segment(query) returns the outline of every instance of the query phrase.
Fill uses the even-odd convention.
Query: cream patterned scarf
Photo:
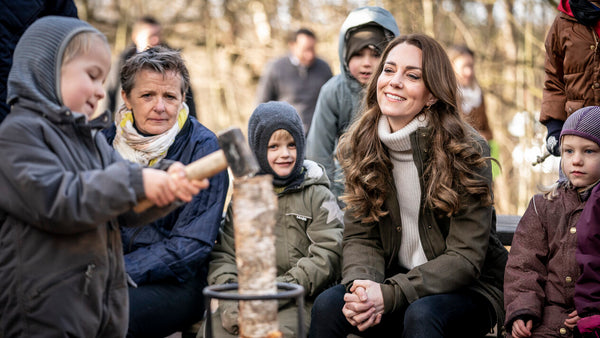
[[[169,148],[173,143],[177,135],[181,130],[188,117],[189,111],[187,106],[184,102],[178,114],[176,123],[168,130],[161,134],[149,136],[142,135],[133,127],[134,119],[132,111],[127,109],[124,104],[115,115],[116,134],[113,145],[122,157],[130,161],[143,165],[151,166],[165,157]]]

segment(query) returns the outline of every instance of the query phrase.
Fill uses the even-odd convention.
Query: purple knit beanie
[[[560,140],[565,135],[574,135],[582,137],[597,143],[600,147],[600,106],[587,106],[578,110],[568,117],[564,124],[560,136]]]

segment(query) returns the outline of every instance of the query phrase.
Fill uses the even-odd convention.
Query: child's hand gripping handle
[[[185,167],[186,177],[191,180],[200,180],[211,177],[226,169],[227,169],[228,163],[223,150],[218,150],[191,163]],[[136,213],[140,213],[155,205],[150,200],[146,199],[139,202],[133,209]]]

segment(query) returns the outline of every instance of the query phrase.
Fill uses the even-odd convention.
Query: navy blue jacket
[[[121,227],[126,270],[130,277],[138,284],[142,284],[160,280],[175,279],[181,282],[188,280],[199,272],[206,276],[208,264],[208,258],[216,239],[224,208],[224,204],[229,182],[227,172],[223,172],[210,179],[210,186],[194,197],[192,201],[175,210],[166,216],[143,227],[133,228]],[[219,149],[216,135],[190,116],[184,126],[167,152],[166,159],[177,161],[187,164]],[[104,131],[108,141],[112,145],[117,127],[113,126]]]
[[[41,17],[49,15],[57,15],[73,17],[77,17],[77,8],[72,0],[21,0],[19,1],[2,1],[0,4],[0,122],[2,122],[10,110],[7,100],[7,80],[10,69],[12,65],[13,53],[17,43],[24,31],[36,20]]]

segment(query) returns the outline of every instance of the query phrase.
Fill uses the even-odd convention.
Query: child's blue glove
[[[546,139],[546,147],[549,153],[555,156],[560,157],[560,146],[559,148],[560,135],[564,122],[559,120],[554,119],[550,119],[545,125],[548,131]]]

